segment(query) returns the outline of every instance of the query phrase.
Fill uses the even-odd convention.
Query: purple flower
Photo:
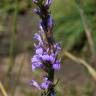
[[[32,65],[32,69],[34,72],[36,68],[41,68],[43,65],[41,61],[40,60],[39,56],[38,55],[34,55],[32,59],[31,58]]]
[[[51,16],[50,15],[49,13],[48,18],[48,27],[51,28],[53,27],[53,20]]]
[[[43,66],[41,62],[37,62],[36,64],[36,62],[32,64],[32,69],[34,72],[36,68],[41,68]]]
[[[37,55],[42,54],[43,54],[43,49],[41,47],[36,49],[36,54],[39,54]]]
[[[56,43],[54,46],[54,48],[58,49],[56,50],[61,50],[60,43]]]
[[[52,63],[53,61],[54,63],[55,58],[53,54],[51,55],[45,54],[43,55],[42,56],[42,60],[44,61],[48,61]]]
[[[53,63],[54,63],[54,62],[56,58],[55,54],[50,54],[49,59],[50,62]]]
[[[45,78],[43,83],[40,85],[41,89],[45,89],[43,90],[48,89],[48,87],[49,87],[51,83],[48,79],[49,78]]]
[[[41,90],[40,86],[34,79],[31,81],[31,85],[39,89],[40,90]]]
[[[49,8],[50,4],[51,6],[52,0],[46,0],[45,6],[47,7],[45,8]]]
[[[35,87],[39,89],[39,90],[43,89],[44,90],[48,89],[51,84],[51,83],[46,76],[44,79],[44,82],[40,84],[37,83],[39,82],[36,82],[33,78],[30,84]]]
[[[55,45],[54,43],[55,54],[57,55],[60,51],[61,50],[60,43],[56,43]]]
[[[43,45],[43,42],[40,35],[37,33],[35,33],[34,38],[35,39],[39,42],[39,45]]]
[[[38,41],[42,41],[42,40],[39,34],[37,33],[34,34],[34,39],[36,39]]]
[[[40,24],[45,32],[46,29],[47,31],[46,26],[46,20],[43,18],[40,22]]]
[[[57,60],[53,65],[53,69],[58,70],[60,69],[60,60]]]
[[[44,61],[48,61],[49,59],[49,55],[47,53],[46,55],[42,55],[42,60]]]
[[[32,71],[35,71],[36,67],[33,63],[32,66]]]
[[[34,9],[33,12],[34,12],[38,15],[41,16],[41,14],[40,9]]]
[[[31,60],[32,63],[36,62],[40,62],[40,59],[38,55],[34,55],[32,59]]]

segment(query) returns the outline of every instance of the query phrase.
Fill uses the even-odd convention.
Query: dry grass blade
[[[85,15],[84,11],[81,7],[80,4],[76,4],[78,10],[80,14],[81,18],[84,28],[85,33],[87,38],[90,50],[92,56],[91,57],[91,61],[93,61],[95,57],[95,49],[94,45],[93,38],[91,30],[87,21],[88,21],[86,16]]]
[[[0,83],[0,89],[3,95],[4,96],[8,96],[1,82]]]
[[[87,62],[80,58],[75,57],[75,56],[68,52],[64,52],[64,54],[65,56],[79,64],[81,64],[86,67],[91,76],[95,79],[93,80],[96,80],[96,70],[90,66],[91,65],[87,63]]]

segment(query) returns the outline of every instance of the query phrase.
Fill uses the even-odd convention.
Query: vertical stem
[[[3,5],[4,9],[3,22],[3,26],[6,26],[6,20],[8,15],[7,14],[7,7],[9,3],[8,4],[8,0],[4,0],[3,4],[4,3]]]
[[[17,21],[18,9],[18,0],[15,0],[16,5],[15,6],[14,14],[13,19],[13,29],[12,33],[11,44],[9,52],[10,57],[13,58],[15,57],[15,54],[14,54],[16,50],[15,51],[16,47],[16,30],[17,32],[16,27]]]
[[[54,82],[54,69],[52,67],[52,65],[48,73],[48,78],[53,84]],[[52,96],[54,89],[53,85],[52,87],[51,85],[48,89],[48,96]]]
[[[54,69],[51,68],[48,73],[48,79],[52,82],[54,82]]]
[[[14,66],[14,62],[16,49],[16,30],[17,32],[16,27],[17,22],[18,8],[18,0],[15,0],[16,6],[15,4],[15,9],[13,19],[13,28],[11,36],[11,39],[10,44],[11,42],[9,52],[10,59],[10,63],[7,74],[8,80],[6,86],[7,90],[9,85],[10,84],[8,84],[10,79],[11,73]]]

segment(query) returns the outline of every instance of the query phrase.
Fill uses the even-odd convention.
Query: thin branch
[[[96,79],[96,70],[89,65],[91,64],[89,64],[84,60],[75,56],[68,52],[64,52],[64,54],[66,57],[79,64],[81,64],[86,67],[86,68],[90,74],[94,79],[95,81]]]
[[[1,82],[0,83],[0,89],[3,95],[4,96],[8,96]]]

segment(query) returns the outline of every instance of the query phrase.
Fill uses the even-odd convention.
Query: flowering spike
[[[39,84],[34,80],[32,80],[31,84],[37,88],[41,90],[45,90],[45,92],[47,95],[48,96],[56,96],[55,88],[53,87],[55,87],[54,80],[54,71],[56,71],[60,69],[60,60],[58,58],[58,53],[60,52],[61,48],[59,43],[55,43],[53,39],[53,26],[54,24],[53,19],[49,10],[49,8],[52,2],[52,0],[33,0],[33,1],[38,7],[38,9],[34,9],[34,11],[38,16],[39,14],[41,21],[40,19],[39,30],[40,28],[39,33],[35,33],[34,38],[37,42],[38,43],[34,44],[35,48],[35,53],[31,60],[32,64],[32,70],[34,71],[38,68],[43,70],[46,74],[45,78],[44,76],[43,78],[43,82]]]
[[[45,6],[48,8],[49,8],[52,2],[52,0],[46,0]]]

